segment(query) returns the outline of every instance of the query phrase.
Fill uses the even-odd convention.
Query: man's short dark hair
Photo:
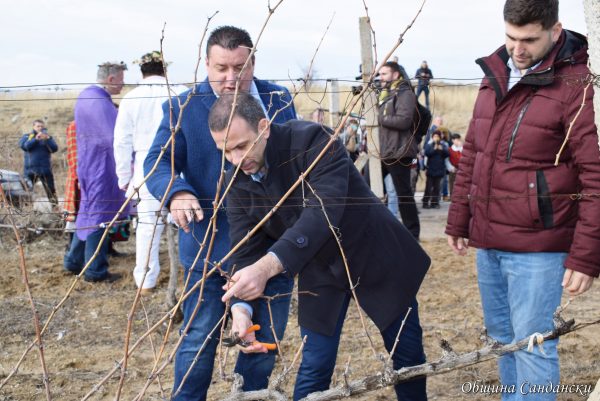
[[[401,73],[401,68],[399,64],[397,62],[393,61],[388,61],[381,67],[386,67],[390,68],[393,72],[396,72]]]
[[[549,30],[558,22],[559,0],[507,0],[504,7],[504,21],[519,27],[532,23],[541,23],[543,30]]]
[[[208,58],[211,47],[217,45],[229,50],[233,50],[241,46],[250,49],[254,46],[250,36],[246,30],[232,26],[221,26],[212,31],[207,41],[206,52],[207,59]],[[254,54],[252,57],[252,62],[254,62]]]
[[[164,69],[163,64],[162,62],[158,62],[152,61],[153,62],[148,62],[140,65],[140,69],[144,77],[156,75],[157,76],[164,76]]]
[[[409,83],[410,79],[403,66],[398,63],[394,61],[388,61],[381,67],[389,67],[393,72],[397,72],[399,73],[401,78],[402,78]]]
[[[238,116],[245,120],[254,131],[258,133],[258,124],[261,119],[266,118],[263,109],[256,99],[250,94],[243,92],[239,92],[236,98],[234,116]],[[226,129],[234,102],[234,94],[224,94],[219,97],[213,105],[209,113],[208,121],[210,130],[214,132],[222,131]]]
[[[43,120],[39,119],[35,119],[32,124],[33,125],[37,124],[35,123],[40,123],[45,125],[45,122]]]

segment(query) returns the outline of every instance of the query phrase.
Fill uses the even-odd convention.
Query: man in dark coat
[[[428,66],[428,62],[424,60],[421,65],[417,70],[414,77],[418,80],[416,94],[417,99],[419,98],[421,93],[425,93],[425,98],[426,106],[429,110],[430,106],[429,98],[430,82],[433,77],[432,71]]]
[[[407,230],[372,193],[348,156],[341,141],[336,141],[308,174],[307,169],[313,163],[330,139],[331,132],[319,124],[297,121],[270,125],[258,103],[250,95],[242,94],[236,100],[236,109],[228,131],[227,126],[232,106],[232,96],[219,98],[209,113],[209,126],[215,142],[235,168],[228,171],[226,180],[232,185],[226,200],[232,247],[242,240],[243,244],[235,253],[231,262],[239,269],[232,277],[223,300],[253,300],[260,296],[268,280],[281,275],[292,277],[298,274],[299,306],[299,321],[302,337],[307,336],[293,398],[300,399],[310,393],[327,389],[334,368],[341,330],[353,287],[358,302],[380,330],[387,350],[391,350],[408,307],[412,307],[393,356],[394,369],[425,362],[416,298],[416,294],[431,261]],[[399,399],[426,400],[424,377],[395,387]],[[253,237],[244,239],[248,232],[261,221],[302,173],[305,180]],[[252,323],[251,317],[239,307],[233,317],[233,330],[243,334]],[[252,352],[266,351],[258,343],[245,350]],[[253,341],[253,334],[246,334],[245,339]],[[340,255],[342,246],[345,258]]]
[[[34,120],[33,127],[31,132],[23,135],[19,142],[19,145],[25,153],[24,160],[24,174],[34,185],[38,179],[42,182],[49,201],[55,206],[57,205],[57,200],[54,179],[51,166],[51,154],[58,150],[58,146],[52,137],[48,135],[44,122],[41,120]]]
[[[416,98],[409,81],[403,78],[401,67],[396,62],[387,62],[379,70],[383,88],[379,95],[378,110],[379,135],[380,143],[380,156],[382,160],[383,176],[391,175],[398,198],[398,207],[403,223],[417,240],[420,234],[420,223],[411,183],[411,173],[413,161],[417,157],[420,138],[416,138],[414,120],[416,108]]]

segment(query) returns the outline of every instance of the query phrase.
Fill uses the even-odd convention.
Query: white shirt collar
[[[254,80],[252,80],[248,93],[254,97],[256,99],[257,99],[262,108],[265,115],[265,116],[269,116],[258,91],[258,89]],[[219,99],[219,95],[213,90],[214,95]],[[212,86],[211,89],[212,91]]]
[[[508,90],[512,89],[512,88],[523,76],[520,69],[516,67],[511,57],[509,57],[507,63],[510,73],[508,81]],[[539,66],[542,62],[541,60],[533,66],[527,69],[527,74]]]
[[[166,78],[163,76],[155,75],[151,75],[147,77],[142,79],[141,83],[144,84],[166,84]],[[174,86],[176,85],[172,85],[170,86]]]

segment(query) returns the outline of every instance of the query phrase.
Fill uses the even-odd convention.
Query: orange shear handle
[[[277,349],[277,345],[273,343],[265,343],[257,341],[254,341],[253,344],[258,344],[264,346],[267,350],[272,351],[276,350]],[[261,326],[257,324],[255,324],[251,326],[246,330],[246,334],[260,330]]]

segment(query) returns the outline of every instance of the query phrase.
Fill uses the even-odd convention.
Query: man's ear
[[[562,31],[562,25],[560,21],[559,21],[551,28],[552,36],[552,42],[555,43],[557,42],[559,38]]]
[[[270,132],[270,121],[266,118],[264,118],[259,121],[258,126],[258,134],[263,136],[261,137],[265,139],[269,138]]]

